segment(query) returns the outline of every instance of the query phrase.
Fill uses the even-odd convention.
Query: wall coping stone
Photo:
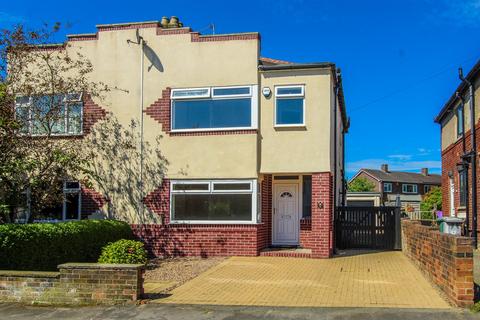
[[[67,263],[58,265],[59,270],[60,269],[106,269],[133,270],[137,270],[145,268],[145,264],[112,264],[92,263]]]
[[[59,272],[39,271],[31,271],[11,270],[0,270],[0,276],[15,277],[20,277],[49,278],[57,278],[61,275],[60,274]]]

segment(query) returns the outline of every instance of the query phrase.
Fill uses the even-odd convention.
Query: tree
[[[433,210],[441,210],[442,208],[442,195],[441,188],[439,187],[433,187],[424,197],[421,203],[420,204],[420,209],[422,212],[422,219],[432,219],[434,218],[433,214]]]
[[[371,192],[375,190],[375,184],[369,180],[365,178],[361,177],[358,177],[354,179],[348,184],[348,191],[353,192]]]
[[[82,99],[82,95],[86,93],[93,97],[98,97],[109,89],[105,84],[91,81],[89,76],[93,70],[92,63],[78,52],[69,49],[68,45],[58,46],[47,45],[60,28],[58,23],[51,27],[45,26],[38,30],[29,31],[21,25],[0,31],[0,80],[2,87],[0,98],[0,206],[8,211],[4,218],[5,222],[12,222],[22,209],[27,212],[28,219],[33,220],[35,216],[62,201],[61,182],[69,178],[89,175],[89,153],[82,152],[80,144],[72,143],[72,139],[58,139],[63,135],[81,137],[81,113],[78,106]]]

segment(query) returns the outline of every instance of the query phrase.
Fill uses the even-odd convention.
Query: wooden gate
[[[400,208],[396,207],[350,207],[338,207],[335,212],[335,240],[337,249],[377,249],[392,250],[401,248],[400,221]]]

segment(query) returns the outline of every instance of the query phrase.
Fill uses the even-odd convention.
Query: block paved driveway
[[[274,257],[232,257],[172,291],[170,296],[154,300],[154,303],[216,305],[310,307],[354,307],[421,308],[449,309],[449,305],[401,252],[379,252],[324,260]]]

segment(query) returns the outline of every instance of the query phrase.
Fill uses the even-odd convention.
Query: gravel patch
[[[177,283],[162,291],[164,292],[168,292],[190,280],[202,273],[224,261],[227,258],[221,257],[204,258],[196,257],[181,257],[183,258],[178,258],[156,259],[149,261],[145,274],[145,281],[171,281]]]

